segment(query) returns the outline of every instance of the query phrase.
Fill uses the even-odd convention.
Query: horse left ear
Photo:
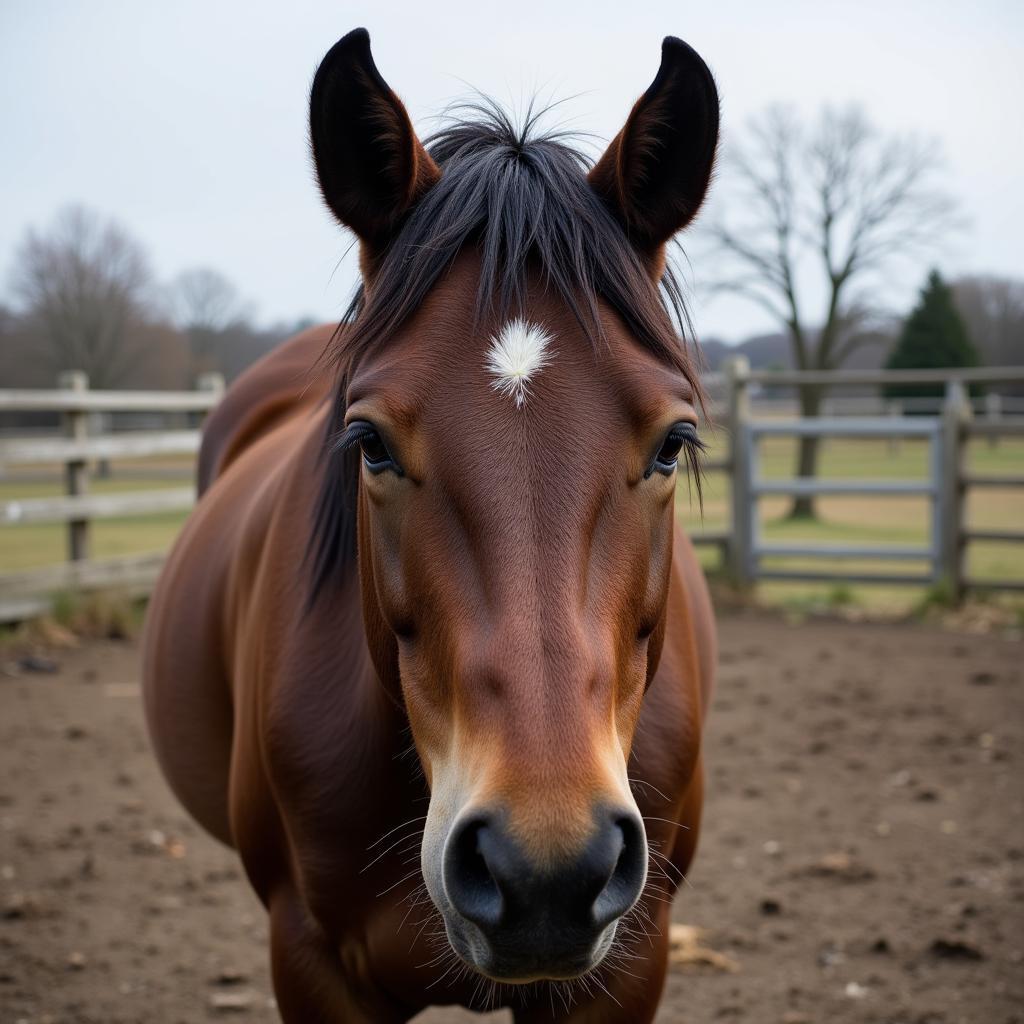
[[[663,41],[661,66],[653,83],[633,107],[626,124],[591,171],[588,180],[626,230],[631,241],[641,252],[652,256],[678,231],[692,221],[703,201],[710,182],[719,132],[719,98],[712,74],[700,56],[682,40],[669,36]]]
[[[374,251],[384,249],[412,207],[440,177],[440,171],[416,136],[406,108],[380,75],[371,54],[369,34],[361,28],[348,33],[326,54],[315,75],[310,98],[310,135],[317,177],[326,203],[340,222],[350,228]]]

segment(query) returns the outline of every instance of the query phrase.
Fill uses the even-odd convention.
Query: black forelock
[[[528,265],[538,266],[545,284],[567,304],[592,342],[600,339],[599,298],[615,309],[639,342],[698,384],[681,335],[691,330],[681,287],[669,264],[662,278],[660,297],[640,257],[613,216],[585,179],[591,160],[570,142],[578,136],[564,130],[541,131],[540,124],[547,111],[529,109],[518,126],[510,114],[486,96],[450,111],[442,128],[426,140],[427,149],[442,171],[441,177],[412,211],[381,258],[375,273],[372,299],[359,290],[345,315],[345,339],[335,353],[345,363],[386,340],[417,310],[429,291],[466,246],[477,246],[481,259],[477,319],[524,310]]]

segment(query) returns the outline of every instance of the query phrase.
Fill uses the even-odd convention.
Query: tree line
[[[192,387],[200,373],[219,372],[229,380],[287,336],[311,323],[308,319],[262,327],[255,325],[251,308],[233,284],[217,270],[201,267],[185,270],[168,283],[157,282],[144,247],[123,226],[81,205],[65,206],[45,229],[28,228],[16,250],[9,287],[12,305],[0,307],[0,387],[53,387],[58,373],[69,368],[85,371],[93,388],[179,389]]]

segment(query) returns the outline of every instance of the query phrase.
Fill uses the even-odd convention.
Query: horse
[[[674,513],[676,489],[699,481],[701,392],[695,354],[677,314],[686,310],[665,246],[698,213],[712,174],[720,120],[716,86],[703,60],[679,38],[664,39],[659,73],[593,166],[564,132],[541,129],[533,112],[520,124],[484,98],[456,111],[425,144],[374,63],[365,29],[338,40],[319,65],[310,92],[310,139],[316,177],[329,211],[358,238],[361,286],[345,319],[295,336],[243,373],[206,420],[199,460],[199,499],[167,558],[148,609],[143,641],[144,708],[155,754],[174,794],[203,828],[236,851],[269,916],[269,952],[278,1012],[286,1024],[392,1024],[437,1004],[510,1008],[516,1022],[651,1022],[665,981],[670,903],[696,851],[704,787],[700,745],[716,661],[714,621],[704,576]]]

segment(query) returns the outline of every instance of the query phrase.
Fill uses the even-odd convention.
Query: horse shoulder
[[[314,405],[323,392],[309,385],[309,370],[329,336],[329,328],[306,331],[269,354],[234,384],[208,419],[201,451],[200,483],[203,493],[168,556],[150,601],[142,646],[145,707],[152,741],[167,779],[184,805],[209,832],[230,845],[236,844],[228,798],[240,765],[237,740],[243,715],[237,690],[248,669],[235,625],[250,613],[253,581],[260,565],[266,523],[270,520],[290,453],[315,426]]]

